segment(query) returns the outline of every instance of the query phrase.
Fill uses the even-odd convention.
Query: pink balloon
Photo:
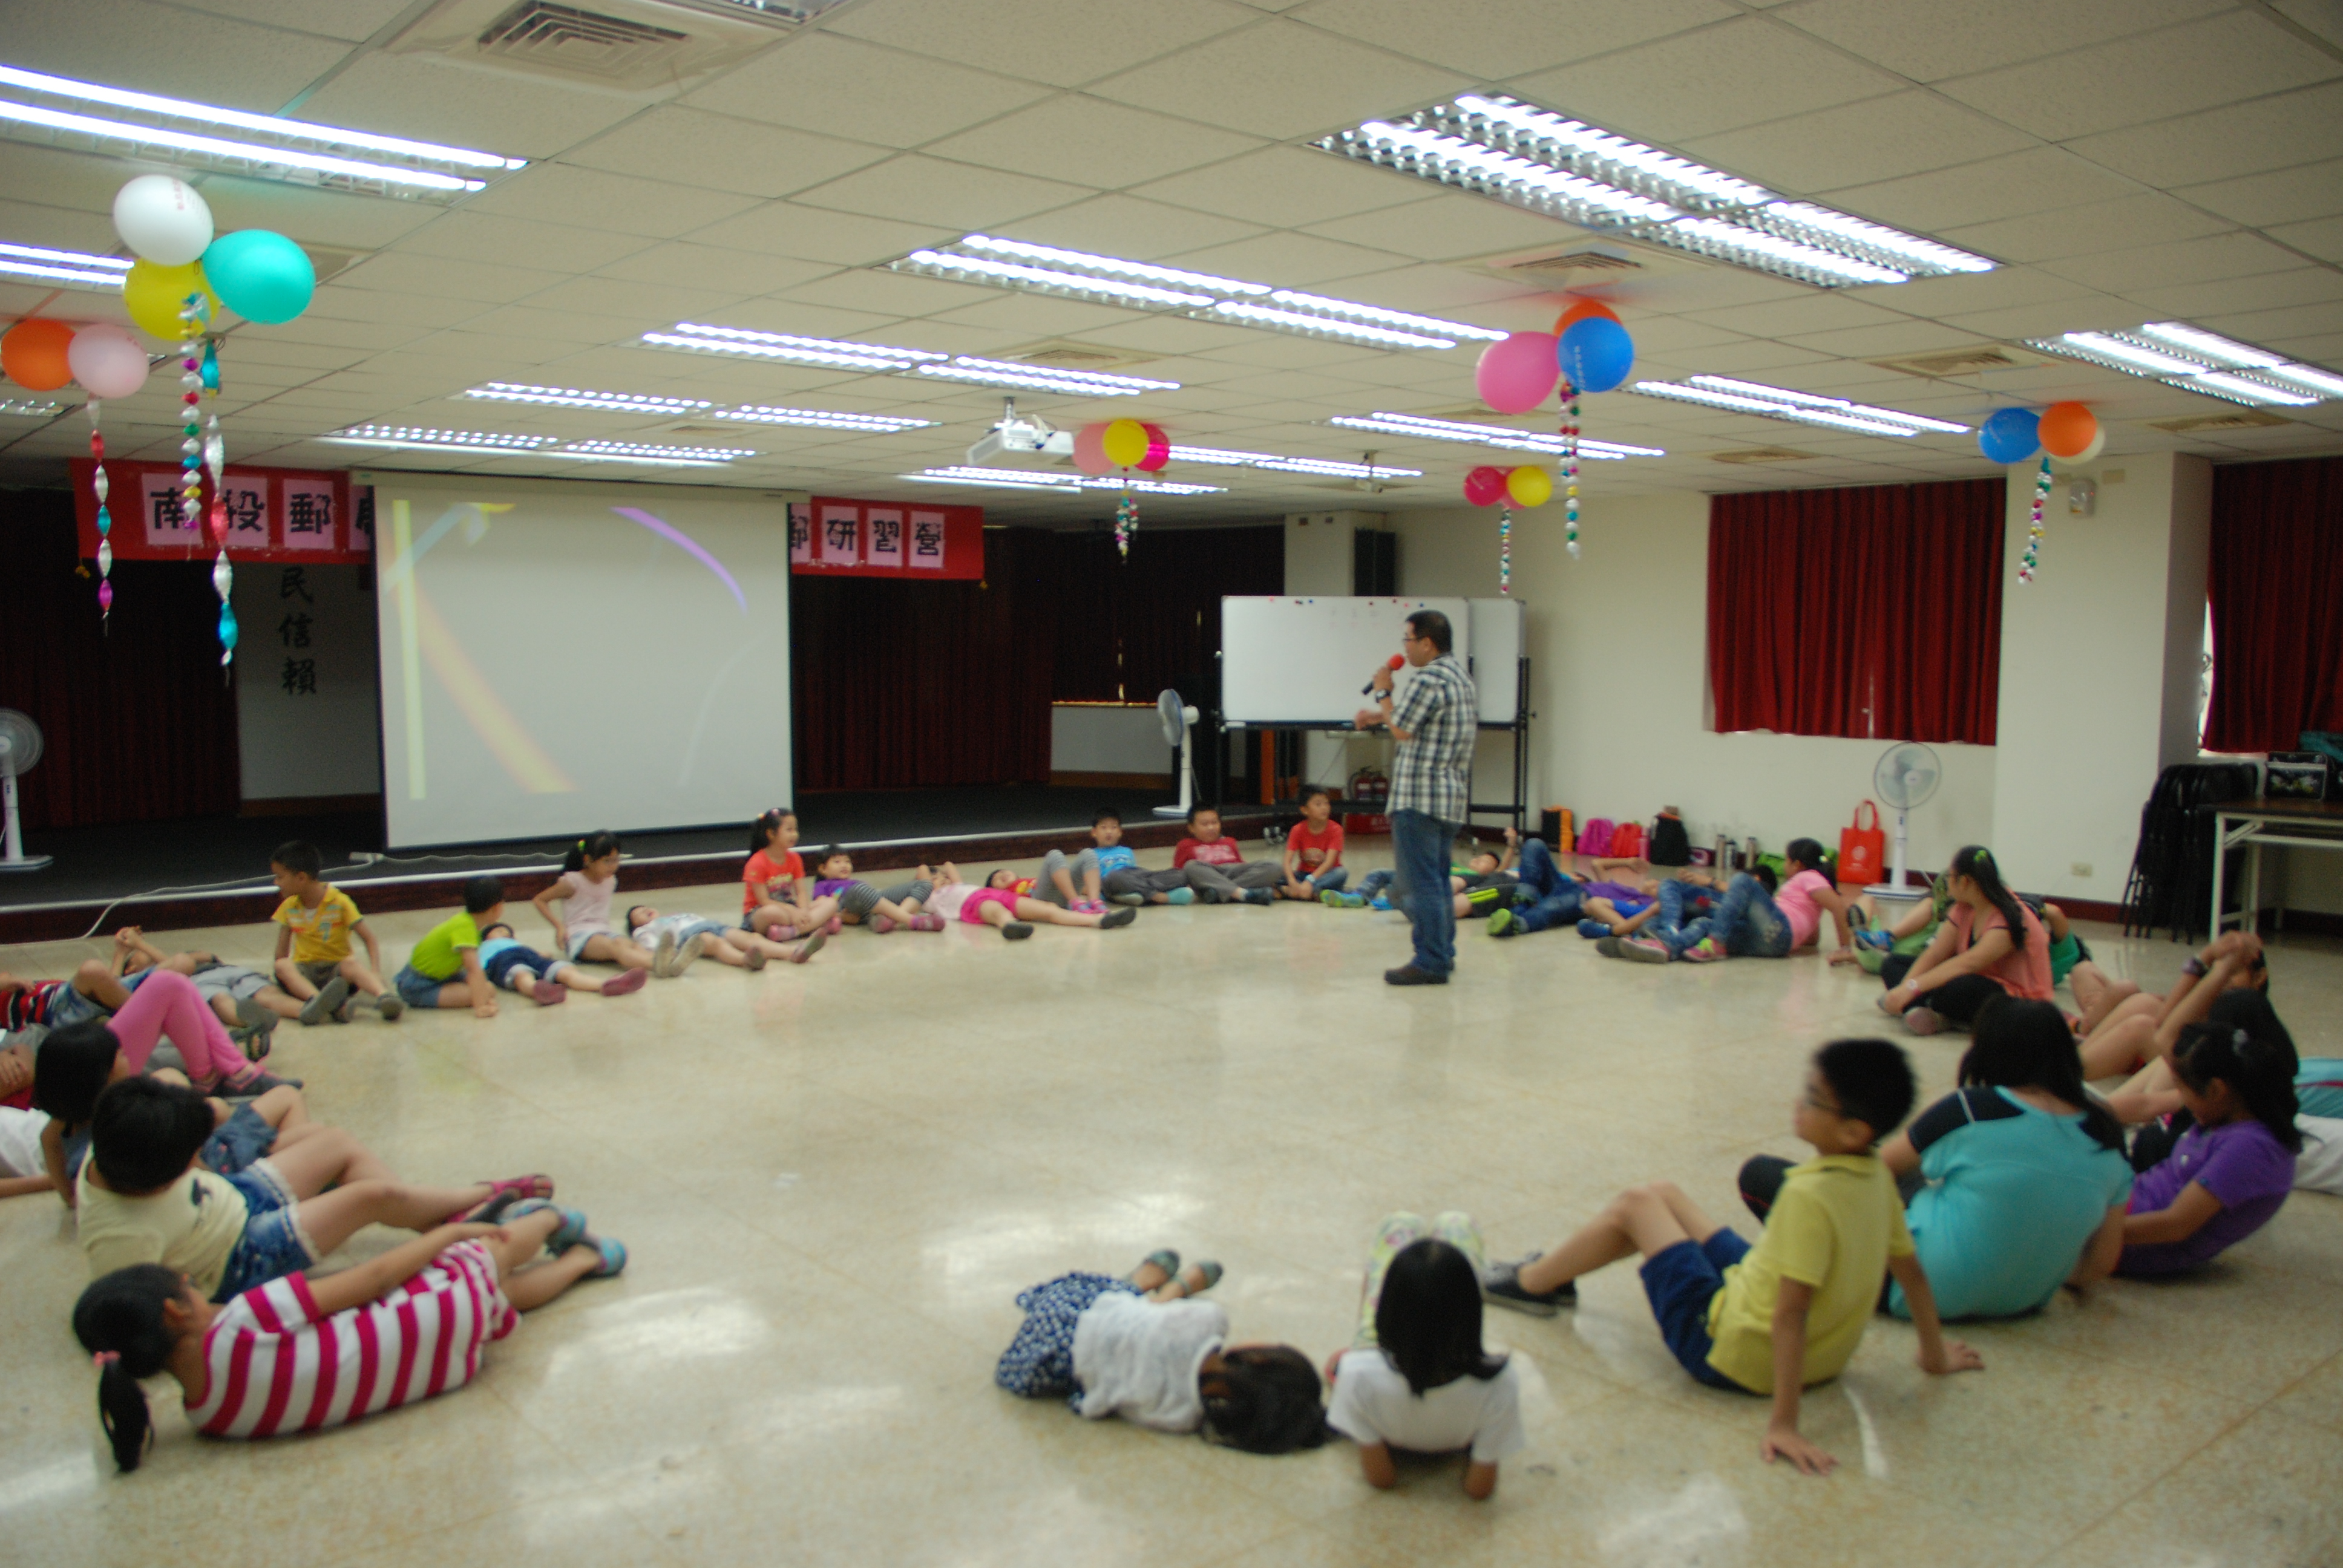
[[[1505,496],[1508,477],[1506,470],[1492,466],[1480,466],[1469,471],[1463,482],[1463,493],[1469,503],[1478,508],[1493,505]]]
[[[127,397],[140,390],[148,377],[148,363],[145,349],[122,328],[102,324],[78,328],[67,349],[68,363],[75,377],[92,397],[107,400]]]
[[[1516,332],[1485,348],[1476,367],[1476,388],[1483,402],[1495,412],[1514,415],[1535,407],[1553,393],[1559,379],[1557,337],[1545,332]]]
[[[1074,466],[1083,474],[1096,477],[1108,475],[1116,471],[1116,466],[1106,457],[1102,443],[1108,422],[1099,421],[1083,427],[1076,434],[1073,456]]]
[[[1143,423],[1142,427],[1147,433],[1149,443],[1147,453],[1136,466],[1143,472],[1153,473],[1161,470],[1170,461],[1171,445],[1167,434],[1161,426],[1151,423]]]

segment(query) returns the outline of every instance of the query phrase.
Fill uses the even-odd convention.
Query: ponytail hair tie
[[[118,1363],[119,1360],[119,1352],[112,1351],[97,1352],[93,1356],[93,1363],[96,1368],[102,1372]]]

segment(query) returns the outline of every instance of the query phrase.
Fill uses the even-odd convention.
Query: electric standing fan
[[[1153,811],[1157,817],[1185,819],[1192,807],[1194,778],[1192,760],[1192,728],[1200,716],[1197,708],[1184,704],[1177,691],[1166,689],[1159,695],[1158,709],[1166,743],[1179,749],[1179,803],[1175,806],[1158,806]]]
[[[0,813],[5,813],[5,837],[0,839],[0,872],[35,871],[52,864],[52,856],[25,856],[22,849],[16,779],[37,764],[43,754],[43,736],[38,727],[28,716],[15,709],[0,709]]]
[[[1940,782],[1941,768],[1936,753],[1926,744],[1905,742],[1891,747],[1875,765],[1874,794],[1896,812],[1890,879],[1865,889],[1873,897],[1912,900],[1921,895],[1906,886],[1908,839],[1908,812],[1930,799]]]

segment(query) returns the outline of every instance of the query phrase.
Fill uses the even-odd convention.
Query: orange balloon
[[[2065,401],[2051,405],[2040,417],[2037,435],[2042,448],[2055,457],[2070,458],[2086,450],[2098,432],[2098,423],[2089,407],[2081,402]]]
[[[11,380],[32,391],[48,391],[64,386],[73,378],[68,356],[74,330],[65,323],[40,318],[26,318],[0,337],[0,367]]]
[[[1581,298],[1575,300],[1560,315],[1553,330],[1557,337],[1577,321],[1591,317],[1599,317],[1615,321],[1619,319],[1614,311],[1605,304],[1596,300]]]

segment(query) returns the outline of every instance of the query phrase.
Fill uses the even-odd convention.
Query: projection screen
[[[791,772],[786,501],[763,493],[646,486],[400,475],[375,472],[383,779],[391,849],[741,822],[789,798]]]

